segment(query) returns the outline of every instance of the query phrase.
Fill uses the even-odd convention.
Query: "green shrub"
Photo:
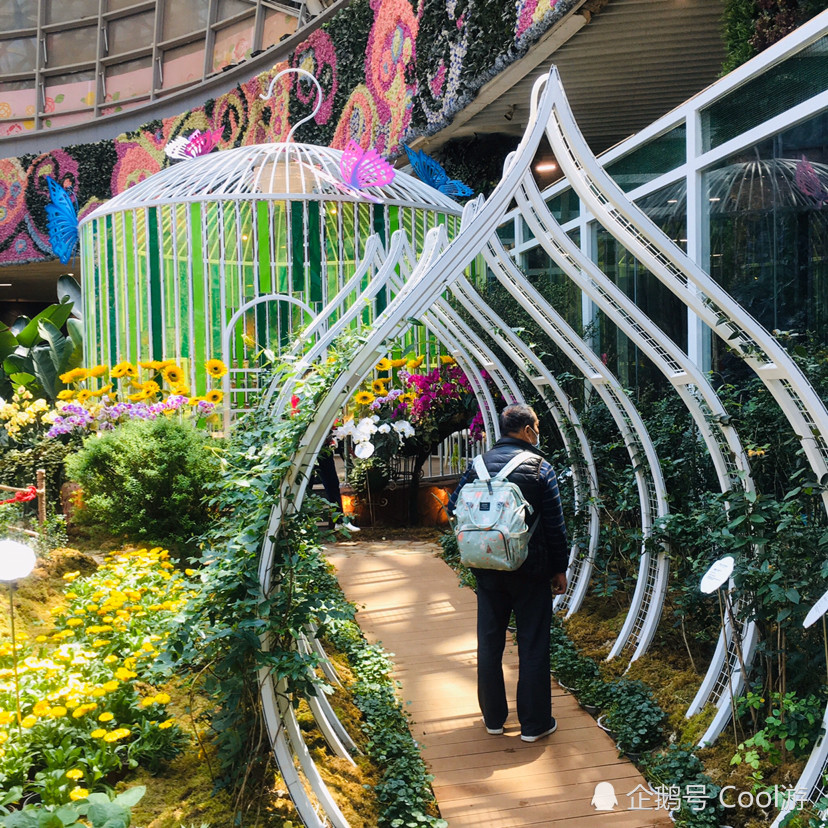
[[[657,704],[648,688],[640,681],[618,680],[612,694],[612,702],[606,716],[606,724],[615,737],[619,749],[626,753],[637,753],[654,748],[663,738],[663,728],[666,717],[664,710]]]
[[[67,460],[67,472],[82,487],[84,508],[78,511],[78,520],[89,525],[99,526],[114,534],[126,534],[132,539],[149,538],[160,541],[185,541],[206,529],[208,513],[205,497],[205,486],[217,473],[217,461],[208,436],[186,421],[159,418],[151,421],[133,420],[104,435],[87,439],[82,450]]]

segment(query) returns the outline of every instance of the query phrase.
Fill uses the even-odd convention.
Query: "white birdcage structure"
[[[451,239],[459,228],[460,207],[456,202],[410,175],[398,171],[390,185],[357,189],[344,185],[339,166],[343,151],[287,141],[225,150],[178,162],[113,198],[80,223],[84,295],[84,319],[88,364],[173,358],[188,368],[194,394],[206,392],[203,364],[210,358],[224,358],[230,370],[231,405],[236,410],[247,409],[258,386],[262,349],[277,351],[316,316],[351,277],[365,254],[367,239],[374,233],[386,242],[396,230],[403,230],[418,254],[429,230],[442,224]],[[379,295],[376,310],[381,311],[389,297]]]

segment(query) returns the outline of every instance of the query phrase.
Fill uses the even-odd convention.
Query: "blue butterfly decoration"
[[[438,162],[421,151],[412,150],[407,145],[403,144],[405,151],[414,170],[422,181],[438,190],[451,198],[473,196],[473,190],[461,181],[456,179],[450,179],[447,173]]]
[[[45,204],[49,237],[53,251],[63,264],[68,264],[74,252],[78,239],[78,222],[77,209],[73,194],[69,192],[50,176],[45,176],[49,188],[51,203]]]

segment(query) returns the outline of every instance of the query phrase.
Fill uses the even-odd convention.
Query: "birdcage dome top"
[[[460,205],[441,192],[408,174],[397,171],[393,181],[385,186],[356,189],[345,185],[340,172],[341,150],[309,144],[281,142],[247,146],[211,153],[194,159],[180,161],[115,196],[88,216],[87,221],[105,214],[172,203],[244,200],[311,200],[353,202],[364,200],[431,210],[456,215],[461,213]]]

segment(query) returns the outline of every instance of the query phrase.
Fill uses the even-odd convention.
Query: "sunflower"
[[[411,392],[407,392],[399,396],[398,402],[402,403],[407,404],[414,402],[416,398],[415,394]]]
[[[84,404],[93,395],[91,391],[84,389],[77,393],[76,399],[80,404]]]
[[[390,370],[391,366],[391,362],[388,358],[384,357],[376,364],[375,369],[378,371],[386,371]]]
[[[113,389],[113,385],[111,383],[104,386],[94,393],[92,396],[101,397],[108,393]]]
[[[108,368],[107,365],[99,364],[90,369],[88,373],[89,377],[97,378],[102,376],[107,372]]]
[[[176,365],[172,365],[165,368],[162,372],[165,379],[173,386],[182,382],[184,378],[183,371]]]
[[[219,390],[215,390],[208,391],[204,396],[205,400],[210,403],[217,404],[221,402],[223,398],[223,392]]]
[[[151,360],[149,361],[143,361],[139,362],[139,366],[143,368],[155,371],[159,370],[162,364],[157,360]]]
[[[367,391],[359,391],[354,397],[354,402],[358,405],[368,405],[375,400],[374,395]]]
[[[391,368],[399,368],[407,364],[408,359],[404,357],[402,358],[390,360]]]
[[[185,396],[185,397],[190,395],[190,389],[184,382],[173,385],[171,389],[171,393],[178,396]]]
[[[145,400],[147,396],[146,392],[142,390],[134,394],[128,395],[128,399],[133,402],[139,402]]]
[[[113,378],[120,378],[126,376],[130,376],[132,377],[137,376],[137,368],[128,361],[122,361],[113,367],[110,373]]]
[[[89,373],[86,369],[80,368],[75,368],[61,375],[60,374],[60,379],[63,383],[68,384],[82,381],[88,378]]]
[[[409,371],[419,367],[424,361],[424,357],[425,356],[421,355],[413,359],[408,360],[406,366]]]
[[[69,389],[61,390],[57,395],[57,400],[67,401],[71,400],[74,396],[75,392]]]
[[[455,364],[455,360],[452,356],[446,355],[441,355],[440,358],[442,365],[451,365]]]
[[[142,387],[147,397],[155,396],[160,390],[160,386],[154,380],[150,380],[143,383]]]
[[[386,380],[378,379],[373,380],[371,384],[373,393],[378,396],[385,396],[387,392],[386,389]]]
[[[226,365],[221,360],[215,359],[209,359],[205,366],[208,374],[215,378],[221,378],[226,374],[228,370]]]

